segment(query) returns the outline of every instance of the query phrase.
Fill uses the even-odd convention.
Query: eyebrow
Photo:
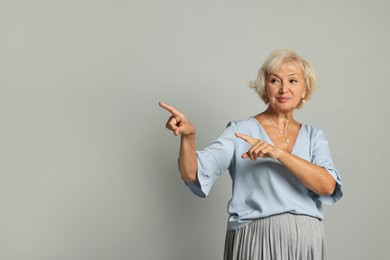
[[[279,78],[282,78],[278,75],[273,73],[269,73],[269,76],[275,76]]]
[[[275,76],[279,78],[282,78],[280,76],[274,73],[269,73],[269,75],[271,75]],[[298,73],[292,73],[287,76],[291,76],[300,75]]]

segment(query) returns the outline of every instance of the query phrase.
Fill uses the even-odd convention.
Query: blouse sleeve
[[[339,174],[334,165],[329,148],[327,139],[326,139],[323,131],[318,129],[314,133],[312,145],[312,163],[313,163],[322,167],[325,169],[332,175],[336,182],[336,186],[333,194],[329,195],[318,195],[313,193],[313,196],[322,202],[329,205],[336,202],[342,197],[343,193],[341,189],[341,178]]]
[[[233,121],[228,123],[227,127],[220,136],[205,148],[201,151],[197,151],[197,163],[198,168],[197,173],[198,180],[194,182],[185,182],[188,188],[195,194],[200,197],[206,197],[209,193],[213,185],[218,178],[222,173],[226,171],[230,164],[234,153],[235,147],[234,143],[236,138],[235,135],[236,124]]]

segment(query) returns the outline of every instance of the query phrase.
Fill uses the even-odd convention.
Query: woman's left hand
[[[282,152],[282,150],[261,140],[239,133],[234,134],[239,138],[247,142],[253,146],[245,153],[241,156],[244,159],[248,159],[255,160],[258,158],[265,158],[278,159],[280,155]]]
[[[328,171],[324,168],[282,150],[261,140],[242,134],[236,132],[236,136],[252,145],[252,146],[247,152],[242,155],[242,159],[247,159],[256,160],[256,158],[270,158],[275,159],[282,163],[290,172],[302,182],[302,184],[315,193],[319,195],[332,195],[336,186],[336,181]]]

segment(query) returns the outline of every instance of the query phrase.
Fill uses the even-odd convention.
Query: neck
[[[290,141],[288,137],[289,127],[294,125],[294,121],[292,117],[292,114],[288,115],[289,114],[273,113],[269,111],[271,110],[268,109],[261,114],[265,117],[266,117],[267,121],[269,121],[270,127],[277,129],[281,135],[283,135],[284,138],[286,142],[287,143],[291,142]]]
[[[294,121],[293,114],[292,110],[291,112],[283,113],[277,111],[273,109],[271,108],[273,107],[268,107],[263,113],[264,115],[270,119],[281,129],[287,129],[289,125],[291,125]]]

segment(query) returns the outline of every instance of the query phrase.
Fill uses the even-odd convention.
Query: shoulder
[[[241,130],[245,130],[252,129],[258,126],[255,118],[251,117],[250,117],[246,119],[234,120],[228,122],[227,127],[230,128],[234,129],[238,131]]]
[[[305,135],[311,139],[325,139],[325,135],[323,130],[317,127],[307,124],[302,124],[301,127]]]

